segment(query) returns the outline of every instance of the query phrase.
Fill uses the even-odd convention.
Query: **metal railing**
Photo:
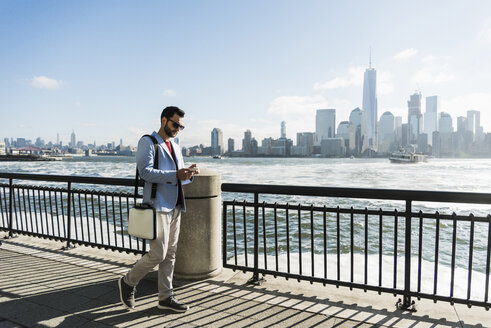
[[[0,179],[6,179],[9,183],[0,183],[0,230],[8,231],[10,236],[21,234],[51,239],[66,242],[66,248],[77,244],[113,250],[142,254],[146,252],[147,241],[129,236],[127,232],[127,222],[129,209],[135,204],[134,191],[134,179],[28,174],[6,173],[0,173]],[[32,185],[40,180],[42,184]]]
[[[447,214],[429,210],[423,206],[419,211],[414,209],[419,203],[491,204],[491,194],[458,192],[411,191],[397,190],[285,186],[224,183],[221,190],[241,198],[223,201],[223,264],[225,268],[253,272],[252,282],[260,282],[259,274],[283,277],[335,285],[403,296],[398,302],[399,309],[415,310],[413,297],[444,301],[485,307],[489,311],[491,239],[491,217],[485,208],[478,217],[471,213],[458,214],[454,212]],[[307,200],[320,199],[320,205],[270,201],[276,197],[283,201],[304,196]],[[367,208],[381,200],[385,202],[384,208]],[[260,201],[260,195],[268,201]]]
[[[413,297],[479,306],[490,308],[491,212],[486,209],[463,214],[426,208],[417,209],[420,204],[439,203],[474,204],[478,207],[491,204],[491,194],[475,193],[418,191],[235,184],[224,183],[221,190],[237,199],[223,200],[223,267],[252,272],[254,282],[260,281],[259,274],[283,277],[374,291],[402,296],[399,308],[412,309]],[[0,230],[8,231],[10,236],[21,234],[64,241],[67,247],[76,244],[141,254],[146,252],[147,242],[129,236],[126,230],[128,212],[136,200],[133,193],[134,179],[4,173],[0,173]],[[382,200],[388,201],[381,208],[372,208]]]

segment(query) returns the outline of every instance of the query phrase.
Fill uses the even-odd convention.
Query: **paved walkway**
[[[251,275],[225,269],[220,276],[205,281],[193,282],[176,282],[176,294],[178,299],[189,304],[191,309],[182,315],[156,309],[157,299],[155,282],[152,276],[141,282],[137,289],[137,309],[129,312],[120,305],[117,280],[139,257],[134,255],[100,250],[80,246],[67,251],[60,250],[62,243],[41,239],[21,236],[13,239],[1,239],[0,252],[0,328],[11,327],[315,327],[378,327],[491,327],[491,312],[480,308],[452,305],[443,302],[417,301],[418,313],[396,311],[394,304],[398,300],[392,296],[333,287],[269,277],[262,286],[253,286],[246,284]],[[6,236],[0,232],[0,237]]]

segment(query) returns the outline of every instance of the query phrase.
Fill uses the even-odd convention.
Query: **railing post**
[[[9,233],[8,238],[12,238],[14,237],[13,232],[13,180],[11,177],[9,180]]]
[[[222,204],[222,238],[223,242],[222,247],[222,264],[223,268],[226,264],[227,262],[227,207],[223,202]]]
[[[414,312],[416,313],[415,302],[411,300],[410,290],[411,286],[411,231],[412,209],[412,200],[406,200],[405,226],[405,270],[404,287],[403,302],[399,299],[396,305],[398,309]]]
[[[147,249],[146,251],[147,245],[147,241],[145,239],[141,239],[142,243],[142,249],[143,253],[147,253]]]
[[[65,250],[70,248],[73,246],[70,244],[71,236],[71,182],[68,182],[67,191],[67,202],[68,200],[67,207],[67,221],[68,219],[67,226],[67,242],[66,246],[61,249]]]
[[[254,267],[253,276],[249,282],[254,284],[259,285],[264,281],[262,278],[259,278],[259,271],[258,273],[259,265],[259,249],[258,251],[259,245],[259,195],[256,191],[254,194]],[[247,249],[246,252],[247,255]]]

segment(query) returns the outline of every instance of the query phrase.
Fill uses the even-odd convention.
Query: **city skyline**
[[[179,135],[183,146],[209,143],[211,129],[219,127],[226,139],[233,138],[237,149],[244,130],[249,129],[258,140],[279,134],[278,127],[282,121],[287,122],[287,137],[294,139],[297,132],[314,131],[316,109],[336,109],[336,125],[347,119],[354,108],[363,108],[363,90],[364,72],[371,67],[377,71],[377,120],[388,111],[407,120],[407,100],[417,89],[424,97],[436,95],[440,97],[439,111],[451,114],[455,129],[457,117],[471,110],[480,111],[484,132],[491,131],[491,94],[489,90],[491,66],[488,57],[491,47],[491,3],[482,0],[460,3],[415,1],[411,3],[376,2],[329,3],[322,1],[310,1],[308,6],[291,1],[247,2],[212,1],[204,3],[185,4],[166,2],[149,2],[138,5],[128,1],[113,3],[90,1],[79,3],[57,1],[22,3],[4,0],[0,2],[0,36],[4,49],[0,55],[2,78],[0,82],[0,137],[35,139],[39,137],[54,142],[59,138],[66,144],[73,129],[79,140],[104,144],[122,139],[129,145],[135,145],[141,135],[158,129],[160,111],[167,105],[178,105],[186,111],[186,129]],[[407,17],[411,17],[418,22],[408,27]]]
[[[430,146],[432,143],[432,132],[440,130],[438,124],[440,116],[444,117],[445,124],[442,128],[445,133],[455,132],[462,129],[459,125],[461,119],[467,120],[463,129],[471,131],[474,135],[490,133],[482,128],[481,119],[481,112],[472,110],[462,113],[455,117],[448,113],[439,110],[440,97],[436,95],[425,97],[426,107],[423,120],[422,101],[422,93],[417,91],[409,96],[406,112],[407,121],[403,120],[404,115],[396,116],[390,111],[386,111],[380,116],[375,125],[379,129],[379,125],[383,125],[384,116],[388,114],[392,115],[392,120],[399,119],[399,123],[394,123],[394,126],[400,126],[407,123],[409,143],[417,144],[417,135],[426,132]],[[310,133],[314,135],[313,141],[318,145],[323,138],[332,138],[342,136],[344,132],[340,132],[339,128],[344,129],[343,122],[357,122],[354,124],[361,124],[361,120],[365,120],[365,124],[361,133],[367,136],[365,148],[372,148],[377,149],[378,145],[369,145],[367,129],[368,125],[366,112],[357,107],[351,111],[348,118],[336,118],[336,109],[316,109],[314,129],[296,132],[295,136],[287,136],[287,122],[282,120],[277,132],[263,138],[270,138],[291,139],[295,141],[299,134]],[[56,142],[37,137],[36,141],[23,137],[16,138],[10,137],[2,137],[0,141],[7,140],[12,143],[20,139],[22,143],[29,141],[29,145],[37,145],[39,140],[44,144],[52,143],[54,145],[60,145],[71,148],[80,148],[80,145],[87,146],[104,146],[112,144],[115,148],[116,140],[105,143],[100,143],[95,140],[91,142],[78,139],[74,130],[71,131],[69,141],[60,140],[58,132]],[[229,136],[224,136],[220,127],[214,127],[211,132],[211,139],[194,145],[189,145],[185,147],[192,147],[201,145],[215,149],[220,148],[221,152],[215,150],[217,154],[225,152],[224,139],[236,139]],[[136,145],[123,143],[123,138],[119,138],[119,146],[136,147]],[[249,138],[256,139],[249,128],[241,132],[250,134]],[[360,111],[363,118],[356,118],[352,116]],[[418,130],[413,137],[411,134],[414,130]],[[175,141],[180,143],[179,135]],[[243,137],[239,137],[238,141],[243,141]],[[418,120],[411,120],[416,115]],[[435,125],[428,128],[427,125]],[[420,126],[424,126],[424,130]]]
[[[491,133],[485,133],[480,123],[481,112],[477,111],[467,111],[466,116],[457,116],[457,125],[454,129],[453,119],[449,114],[444,112],[438,113],[438,96],[432,96],[426,97],[427,106],[424,117],[429,120],[428,129],[422,130],[421,126],[424,122],[421,110],[421,93],[412,94],[408,103],[408,119],[406,123],[402,123],[402,116],[394,116],[389,110],[383,113],[376,125],[378,130],[378,144],[369,144],[365,111],[356,107],[350,114],[349,121],[340,121],[336,129],[334,125],[336,113],[336,109],[318,109],[316,116],[316,132],[298,132],[295,141],[286,137],[286,122],[281,122],[281,132],[279,138],[270,137],[259,140],[254,137],[249,129],[244,132],[241,149],[235,149],[235,140],[229,137],[227,150],[223,148],[224,140],[220,128],[214,128],[211,133],[211,147],[205,144],[195,145],[189,148],[183,147],[184,156],[212,156],[225,154],[232,157],[252,156],[295,157],[313,156],[318,157],[384,157],[395,152],[412,152],[439,157],[460,157],[491,156]]]

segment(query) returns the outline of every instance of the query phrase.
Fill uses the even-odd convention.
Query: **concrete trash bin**
[[[209,278],[219,274],[222,269],[221,246],[221,179],[218,173],[208,169],[200,169],[201,173],[195,176],[193,182],[190,184],[183,186],[186,202],[186,212],[182,214],[179,240],[177,248],[175,270],[174,276],[178,279],[186,279],[197,280]]]

